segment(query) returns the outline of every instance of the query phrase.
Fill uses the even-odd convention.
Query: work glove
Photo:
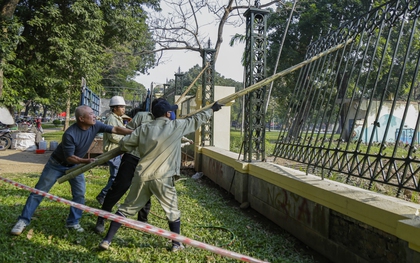
[[[221,109],[224,104],[219,104],[217,100],[211,107],[211,110],[212,108],[214,112],[215,112]]]

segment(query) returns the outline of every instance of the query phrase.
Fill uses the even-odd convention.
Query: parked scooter
[[[1,127],[0,130],[0,150],[3,150],[8,149],[11,147],[12,143],[12,136],[10,128],[6,127]]]

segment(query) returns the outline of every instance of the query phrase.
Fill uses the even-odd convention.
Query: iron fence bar
[[[322,62],[325,58],[325,57],[321,59],[316,61],[311,68],[312,72],[305,78],[306,82],[304,83],[307,85],[303,85],[302,84],[301,89],[308,90],[310,94],[303,96],[303,100],[307,102],[307,98],[309,98],[309,104],[307,104],[309,109],[314,108],[311,106],[315,99],[317,90],[316,91],[316,86],[314,85],[316,77],[319,75],[314,72],[319,72],[319,68]],[[309,140],[309,144],[311,144],[311,138],[314,132],[316,125],[316,124],[311,121],[312,125],[312,131],[309,131],[309,127],[306,127],[306,133],[305,131],[305,134],[302,128],[305,128],[305,127],[301,126],[300,128],[300,132],[299,141],[301,143],[308,141],[308,136],[310,137]],[[306,110],[306,106],[303,114],[302,119],[300,122],[304,122],[305,118],[307,120],[312,119],[310,115],[311,115],[311,111],[310,110]],[[321,45],[324,44],[321,40]],[[313,95],[311,94],[313,91]],[[303,141],[301,140],[303,137]]]
[[[382,50],[381,57],[378,69],[378,72],[380,72],[384,64],[384,63],[386,52],[391,35],[392,30],[388,30],[386,41]],[[377,107],[377,113],[375,117],[374,123],[379,123],[379,113],[382,108],[383,103],[385,95],[384,91],[380,100],[380,104],[379,109]],[[377,73],[376,76],[373,90],[372,95],[375,94],[377,86],[379,81],[380,75],[381,74]],[[373,136],[371,136],[368,145],[366,152],[370,154],[372,146],[373,142]],[[378,33],[378,41],[380,40],[385,22],[383,19]],[[380,144],[379,154],[380,153],[382,153],[384,149],[384,144]],[[376,131],[378,127],[374,124],[372,133],[373,135]],[[367,111],[366,117],[367,119],[367,115],[369,111]],[[369,185],[370,189],[371,185]],[[365,163],[362,164],[365,165]],[[378,42],[377,45],[379,44]],[[385,89],[386,91],[386,86]]]
[[[340,97],[340,93],[344,82],[345,76],[344,78],[349,62],[350,61],[345,59],[345,54],[347,50],[347,46],[346,48],[342,50],[342,53],[340,57],[340,61],[337,67],[336,71],[336,75],[334,79],[338,79],[340,72],[340,70],[343,60],[345,60],[344,68],[343,72],[343,76],[337,84],[337,90],[335,98],[334,103],[338,101]],[[334,138],[335,131],[339,129],[338,125],[339,125],[338,119],[341,117],[339,115],[335,122],[332,130],[332,134],[328,144],[328,149],[331,148]],[[333,164],[335,159],[339,160],[338,159],[337,153],[335,150],[334,153],[330,159],[328,160],[331,167]],[[343,103],[340,103],[340,105],[337,112],[341,112],[342,110]],[[345,98],[345,94],[342,94],[341,102],[342,101],[343,102]],[[354,46],[354,42],[350,45],[349,50],[352,50],[353,46]],[[322,168],[321,178],[324,179],[324,172]],[[330,174],[332,170],[328,169],[329,170],[328,174]],[[329,121],[332,120],[330,116]],[[348,34],[347,37],[351,37]],[[329,156],[329,154],[326,155]]]
[[[329,55],[328,57],[325,57],[324,62],[319,72],[320,74],[316,74],[321,76],[322,78],[318,87],[318,91],[319,95],[313,97],[316,97],[315,108],[323,109],[323,107],[327,93],[327,87],[323,88],[323,83],[328,83],[325,79],[326,74],[321,74],[326,71],[326,66],[325,64],[329,65],[333,56]],[[323,119],[324,115],[320,118],[319,114],[321,113],[321,109],[317,112],[314,112],[315,116],[315,120],[319,120],[319,126],[317,121],[315,121],[313,129],[309,139],[311,141],[315,144],[319,142],[320,132],[317,133],[314,139],[314,131],[315,127],[319,127],[317,131],[322,131]],[[322,156],[323,156],[322,151],[322,147],[318,147],[317,150],[311,152],[312,156],[310,155],[309,157],[307,171],[309,171],[309,167],[312,162],[313,164],[312,168],[314,172],[317,165],[320,161]],[[325,94],[321,94],[323,90]],[[328,133],[325,130],[324,134]],[[324,107],[324,114],[326,110]]]
[[[331,113],[328,118],[327,121],[326,127],[330,127],[331,119],[332,121],[335,105],[335,100],[336,102],[339,96],[339,90],[338,86],[335,93],[335,97],[332,96],[334,91],[334,84],[331,84],[331,89],[330,96],[327,103],[331,105]],[[323,156],[324,160],[321,164],[321,176],[324,180],[324,167],[327,162],[331,162],[332,156],[329,155],[327,150]],[[343,55],[346,49],[343,49],[343,50],[339,60],[334,78],[331,78],[330,81],[335,80],[331,82],[335,84],[339,74],[339,70],[343,61],[344,57]],[[335,118],[334,125],[331,131],[331,135],[329,140],[328,141],[328,147],[323,147],[328,149],[331,145],[333,142],[334,138],[334,134],[337,128],[337,118]],[[334,62],[332,67],[334,67],[335,61],[338,61],[337,60],[339,53],[337,52],[335,57]],[[324,137],[324,141],[326,138],[326,133],[325,132]],[[325,114],[327,113],[326,111]]]
[[[348,51],[350,52],[347,54],[349,54],[347,58],[351,65],[352,65],[349,72],[348,77],[352,76],[352,74],[355,68],[356,62],[357,64],[357,59],[352,59],[352,53],[357,55],[362,45],[362,43],[359,39],[358,44],[354,43],[355,44],[351,46],[352,49]],[[342,85],[344,84],[345,85],[345,89],[342,95],[343,96],[341,104],[340,112],[343,110],[345,98],[347,92],[349,88],[349,79],[344,80],[344,77],[342,81],[346,81],[346,83],[342,83]],[[348,136],[345,136],[344,131],[345,133],[345,129],[341,129],[340,139],[342,139],[338,141],[338,143],[337,147],[340,147],[340,144],[345,141],[343,140]],[[347,112],[344,117],[341,121],[341,124],[344,128],[344,126],[347,122],[349,113],[348,109]],[[356,89],[353,89],[353,93],[352,94],[349,103],[348,101],[348,105],[352,105],[353,100],[354,100]],[[355,26],[356,29],[360,27],[360,20],[359,23],[356,23]],[[354,45],[357,45],[354,52],[353,49]],[[343,71],[344,76],[347,71]],[[362,30],[361,35],[363,35],[364,31],[363,32]],[[351,132],[352,128],[351,130],[347,132]],[[355,56],[354,54],[353,57]]]
[[[283,141],[284,136],[285,137],[287,125],[286,127],[285,123],[289,123],[290,120],[292,115],[292,109],[291,111],[290,107],[287,115],[285,119],[281,122],[282,124],[281,129],[279,129],[279,134],[274,150],[273,149],[274,161],[275,161],[277,157],[277,152],[280,151],[281,145],[283,145],[279,142]],[[299,83],[303,74],[303,70],[300,70],[298,75],[297,82],[298,83]],[[293,99],[294,94],[293,92],[291,96]]]
[[[411,104],[411,98],[412,98],[415,86],[414,84],[416,79],[418,75],[419,65],[420,59],[420,55],[418,55],[417,60],[417,62],[413,76],[406,104],[406,106],[403,117],[402,124],[406,122],[406,116],[408,112],[408,108]],[[419,121],[420,117],[418,116],[414,130],[414,134],[410,144],[409,150],[407,154],[406,158],[411,158],[412,152],[414,148],[414,144],[416,140],[416,133],[418,129]],[[408,59],[408,50],[410,50],[412,46],[412,44],[416,30],[415,26],[418,20],[418,16],[415,16],[413,22],[413,26],[411,30],[411,34],[409,43],[407,48],[406,59],[406,63]],[[401,179],[401,183],[404,184],[404,180],[407,174],[407,170],[411,167],[408,167],[412,164],[409,162],[408,161],[404,167],[404,171]],[[397,196],[400,192],[402,188],[398,188]],[[409,176],[412,177],[413,175]],[[404,65],[406,64],[405,62]],[[405,66],[404,69],[405,71]]]
[[[296,143],[301,143],[301,137],[300,126],[302,122],[300,114],[306,114],[305,99],[309,90],[305,88],[307,84],[308,79],[313,69],[313,64],[312,63],[304,67],[307,70],[305,70],[303,78],[301,79],[302,83],[297,83],[298,88],[297,90],[298,92],[295,97],[294,102],[294,109],[292,109],[292,113],[294,117],[293,120],[294,125],[288,130],[288,137],[292,139]],[[300,125],[297,128],[296,125]],[[293,136],[294,133],[297,136]]]
[[[341,122],[341,126],[343,127],[341,130],[340,139],[338,142],[337,146],[340,150],[340,146],[345,140],[343,139],[349,137],[351,132],[351,131],[355,128],[351,127],[348,132],[350,134],[344,135],[345,131],[344,127],[348,121],[350,112],[349,108],[353,101],[356,93],[356,88],[354,88],[351,97],[350,101],[348,102],[348,106],[344,106],[348,109],[344,117],[344,122],[342,118]],[[344,154],[338,158],[336,164],[339,164],[341,168],[340,171],[344,167],[348,167],[349,162],[347,154]],[[350,80],[346,80],[345,87],[345,91],[343,95],[343,100],[342,100],[340,112],[343,110],[345,98],[345,94],[346,94],[349,88],[348,81]],[[352,65],[350,71],[349,76],[352,76],[352,74],[355,68],[355,66],[357,62],[357,58],[356,58],[352,60]],[[358,54],[360,49],[361,49],[362,43],[359,39],[356,50],[353,54],[357,54]],[[345,151],[347,152],[349,144],[347,143],[345,146]],[[349,57],[349,61],[351,61],[351,49],[349,52],[350,56]],[[342,73],[345,74],[346,70]],[[364,30],[363,32],[360,34],[364,34]],[[355,56],[353,55],[353,59]],[[332,166],[330,169],[332,170]],[[358,24],[355,25],[358,26]]]
[[[420,123],[420,116],[417,117],[416,125],[414,131],[412,142],[410,146],[409,151],[407,155],[408,158],[412,159],[416,158],[412,156],[416,149],[414,145],[414,142],[418,141],[417,134]],[[410,178],[413,180],[413,184],[418,188],[418,180],[416,180],[415,175],[416,173],[411,164],[411,162],[410,161],[409,167],[411,172],[411,177],[406,180],[407,182]],[[414,76],[413,77],[412,86],[414,86],[415,80],[417,78],[419,69],[420,61],[420,52],[417,61],[417,63]],[[420,167],[418,167],[417,171],[420,170]],[[405,184],[404,181],[403,184]]]
[[[308,90],[309,93],[304,98],[305,101],[307,101],[301,122],[304,123],[303,119],[312,119],[312,115],[310,109],[313,109],[312,104],[314,103],[317,92],[316,88],[314,86],[312,81],[308,77],[307,86],[302,86],[302,88]],[[308,131],[310,130],[307,127],[305,134],[304,131],[305,128],[303,124],[300,127],[300,134],[299,139],[300,143],[304,143],[308,140],[309,146],[312,146],[312,141],[311,143],[312,138],[316,125],[316,124],[311,122],[312,124],[312,131]],[[311,163],[311,156],[313,156],[313,148],[308,148],[311,150],[308,150],[307,155],[301,156],[307,158],[307,163]],[[313,72],[316,72],[324,58],[323,58],[315,62],[313,69]],[[313,76],[313,74],[310,75]]]
[[[392,63],[388,73],[385,88],[385,89],[382,93],[379,106],[377,110],[377,114],[375,119],[375,123],[378,123],[380,115],[379,113],[382,111],[383,106],[385,98],[385,96],[388,91],[389,84],[393,67]],[[387,123],[382,141],[380,145],[379,153],[381,153],[382,154],[386,147],[386,140],[388,133],[389,130],[390,118]],[[383,49],[384,53],[388,47],[388,43],[390,42],[390,39],[392,32],[390,28],[388,32],[388,36],[387,40]],[[373,135],[376,130],[377,126],[374,126],[374,130],[371,137],[370,141],[370,145],[372,144],[373,140]],[[395,57],[397,53],[397,49],[395,49],[394,52],[393,57]],[[374,170],[376,170],[377,166],[380,163],[376,163]],[[384,168],[382,167],[381,166],[381,170],[382,174],[384,172]],[[382,177],[386,178],[388,176],[386,175]],[[382,161],[380,165],[383,165]],[[371,186],[370,184],[369,189]],[[383,20],[386,21],[386,19]],[[401,29],[400,32],[401,34]],[[397,139],[396,142],[397,144]]]
[[[373,54],[373,58],[370,59],[368,64],[369,64],[365,81],[363,88],[362,94],[365,94],[368,87],[369,77],[370,76],[372,67],[373,67],[374,59],[380,38],[378,36],[374,49]],[[364,63],[368,53],[371,41],[373,37],[373,32],[368,32],[368,40],[366,44],[365,52],[363,58],[361,62],[360,70],[358,76],[355,87],[357,87],[361,76],[361,71],[363,70],[362,66]],[[368,120],[368,115],[370,111],[374,96],[374,90],[372,90],[367,108],[361,130],[363,131],[366,127],[366,124]],[[355,115],[355,120],[354,118],[353,126],[351,129],[351,133],[353,133],[357,124],[357,117],[360,111],[361,111],[361,107],[363,102],[363,98],[361,94],[360,98]],[[355,152],[359,151],[361,144],[362,140],[358,139],[356,142]],[[350,144],[350,138],[347,146],[347,150]],[[347,180],[351,179],[350,178],[351,172],[348,176]],[[351,167],[355,165],[353,160]],[[373,129],[375,129],[375,125]]]
[[[372,37],[364,26],[360,36],[359,45],[354,57],[354,61],[353,68],[357,65],[359,65],[357,69],[358,69],[357,77],[355,83],[352,94],[352,97],[348,105],[349,109],[353,104],[354,100],[359,99],[359,104],[358,102],[355,114],[354,120],[351,127],[349,127],[349,132],[345,150],[348,151],[350,146],[351,140],[351,135],[355,129],[357,118],[359,114],[361,107],[362,95],[365,94],[366,89],[366,85],[364,85],[362,90],[358,97],[357,93],[358,85],[362,74],[364,62],[367,57],[368,48]],[[365,35],[368,35],[368,39],[366,42],[366,47],[364,50],[363,47],[364,42],[363,40]],[[359,53],[363,53],[362,59],[359,61],[357,58],[357,54],[361,54]],[[366,21],[370,15],[363,18],[363,25],[364,25],[368,23]],[[350,110],[348,110],[345,120],[349,120]],[[348,168],[351,169],[351,164],[348,163]],[[357,145],[355,151],[357,151]]]
[[[395,97],[397,97],[402,86],[402,77],[405,70],[405,67],[407,60],[409,52],[409,47],[407,47],[404,60],[403,67],[400,72],[399,79],[396,91],[395,92]],[[398,147],[398,143],[400,140],[404,124],[406,113],[403,115],[403,119],[401,122],[397,137],[396,138],[396,142],[393,150],[392,157],[396,157]],[[396,50],[398,50],[400,46],[401,39],[403,34],[403,29],[405,25],[405,23],[401,22],[401,25],[397,43]],[[391,179],[395,174],[395,176],[399,182],[400,180],[399,176],[397,172],[393,175],[391,175],[391,169],[389,169],[387,174],[387,178],[391,176]],[[392,107],[391,112],[392,113],[394,112],[396,105],[396,98],[395,100],[394,98]],[[410,41],[409,46],[411,46],[412,39],[414,31],[412,30],[411,38]],[[405,13],[406,15],[408,9],[405,9]],[[396,195],[399,196],[399,190]],[[390,125],[390,121],[388,121],[388,125]],[[395,163],[392,164],[395,166]],[[415,27],[414,25],[413,30]],[[384,139],[385,140],[386,136]]]

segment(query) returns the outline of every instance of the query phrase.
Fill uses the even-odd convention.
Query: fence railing
[[[420,63],[420,1],[394,1],[374,9],[355,20],[349,22],[327,36],[311,44],[306,55],[307,59],[331,47],[348,39],[353,39],[352,43],[341,49],[308,65],[301,69],[294,91],[290,96],[290,104],[287,116],[281,116],[281,130],[274,152],[275,157],[288,159],[307,164],[309,172],[318,173],[322,176],[342,176],[346,182],[372,189],[384,184],[392,186],[387,191],[398,196],[405,190],[420,192],[419,184],[420,156],[417,150],[419,142],[419,111],[420,85],[418,72]]]

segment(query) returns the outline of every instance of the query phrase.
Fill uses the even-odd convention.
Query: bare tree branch
[[[214,60],[216,60],[223,42],[223,36],[225,25],[241,26],[245,21],[243,14],[250,6],[247,1],[241,0],[221,0],[205,1],[183,0],[176,0],[172,1],[162,1],[160,6],[166,6],[171,10],[165,14],[153,12],[149,21],[149,25],[157,46],[156,50],[142,52],[161,52],[159,62],[162,57],[162,53],[167,51],[182,50],[198,51],[201,55],[205,45],[210,39],[209,32],[205,28],[217,23],[217,31],[216,40],[213,47],[216,51]],[[274,0],[267,3],[260,5],[259,8],[265,8],[277,5],[283,5],[285,0]],[[246,5],[240,3],[247,3]]]
[[[233,9],[232,5],[234,1],[235,0],[229,0],[227,7],[224,9],[225,11],[220,21],[218,29],[217,39],[215,47],[216,52],[215,53],[214,59],[216,62],[221,45],[223,42],[223,30],[226,22],[229,17],[229,15],[232,11]]]

